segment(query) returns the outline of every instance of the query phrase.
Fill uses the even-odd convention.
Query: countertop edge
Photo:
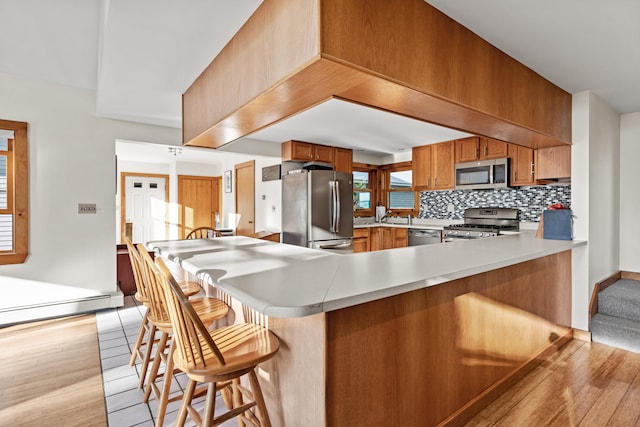
[[[370,293],[339,299],[323,302],[322,307],[323,312],[333,311],[389,297],[416,290],[438,285],[471,276],[525,262],[573,249],[574,248],[586,245],[587,241],[577,240],[567,241],[567,244],[556,248],[552,248],[530,253],[512,258],[500,260],[493,263],[457,270],[450,273],[438,275],[409,283],[378,290]]]

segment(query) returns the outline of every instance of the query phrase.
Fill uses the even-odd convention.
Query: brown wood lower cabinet
[[[354,253],[367,252],[370,250],[369,239],[369,228],[355,228],[353,231],[353,243]]]
[[[355,253],[405,247],[408,245],[408,228],[382,227],[371,227],[369,228],[354,228],[354,239],[353,244]]]
[[[404,247],[408,246],[408,228],[394,228],[394,233],[393,248],[397,248]]]
[[[370,251],[374,251],[393,248],[393,229],[386,227],[371,227],[370,230]]]

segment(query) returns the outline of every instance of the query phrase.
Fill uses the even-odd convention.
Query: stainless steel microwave
[[[455,189],[486,189],[505,188],[509,186],[509,158],[494,159],[455,164]]]

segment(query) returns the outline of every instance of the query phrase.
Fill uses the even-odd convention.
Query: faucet
[[[380,223],[381,223],[393,212],[389,210],[390,211],[385,211],[384,215],[380,218]]]

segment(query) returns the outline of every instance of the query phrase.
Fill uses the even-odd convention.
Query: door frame
[[[121,230],[120,239],[120,244],[124,243],[125,231],[126,201],[126,178],[129,177],[154,178],[160,178],[165,179],[165,198],[167,205],[167,210],[165,213],[165,224],[167,231],[167,236],[169,232],[169,223],[168,219],[169,213],[168,209],[169,203],[169,192],[170,176],[163,174],[142,173],[130,172],[121,172],[120,177],[120,232]]]

